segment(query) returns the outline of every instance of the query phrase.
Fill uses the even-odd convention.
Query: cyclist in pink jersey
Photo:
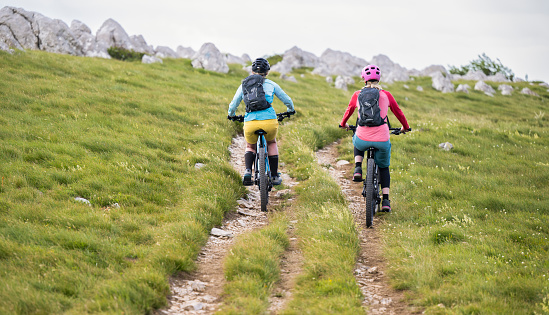
[[[390,186],[390,173],[389,169],[391,149],[389,127],[387,123],[387,119],[388,109],[390,109],[402,125],[401,132],[404,133],[410,129],[406,118],[392,95],[387,91],[383,90],[379,84],[380,78],[380,71],[378,67],[374,65],[368,65],[362,71],[362,77],[365,82],[365,87],[374,88],[379,90],[379,100],[380,116],[384,117],[385,123],[379,126],[357,126],[356,132],[353,138],[355,161],[354,181],[362,181],[362,163],[364,156],[364,152],[371,147],[378,149],[375,155],[375,161],[379,168],[380,178],[380,185],[382,189],[383,198],[381,211],[386,212],[391,212],[389,196]],[[361,90],[357,90],[352,96],[347,109],[340,123],[340,127],[349,129],[347,122],[357,108],[358,110],[361,103],[357,101]]]

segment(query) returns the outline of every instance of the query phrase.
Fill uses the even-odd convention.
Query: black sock
[[[271,176],[278,176],[278,162],[279,158],[278,155],[268,156],[271,172]]]
[[[389,200],[389,194],[383,194],[383,199],[385,200]]]
[[[355,167],[361,167],[362,166],[362,162],[355,162]]]
[[[254,152],[250,151],[246,151],[245,156],[245,168],[251,170],[252,170],[255,159],[256,154]]]

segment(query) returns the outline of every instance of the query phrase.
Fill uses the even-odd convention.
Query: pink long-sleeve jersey
[[[393,96],[388,91],[380,90],[379,103],[381,117],[387,117],[389,107],[393,113],[397,118],[405,129],[409,129],[408,123],[404,115]],[[389,128],[387,124],[382,124],[384,125],[372,127],[362,126],[357,126],[356,134],[361,140],[368,141],[383,142],[389,140]],[[341,126],[345,126],[345,125],[356,109],[360,106],[358,101],[357,101],[360,90],[358,90],[353,95],[350,101],[347,109],[340,124]]]

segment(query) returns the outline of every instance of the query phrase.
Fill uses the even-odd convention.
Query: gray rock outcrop
[[[166,46],[157,46],[155,50],[155,56],[162,59],[167,58],[178,58],[178,54],[172,49]]]
[[[285,52],[281,61],[271,67],[271,71],[278,72],[282,74],[286,74],[290,72],[294,69],[304,67],[317,67],[320,61],[318,57],[313,54],[305,51],[295,46]]]
[[[521,94],[533,96],[535,96],[539,97],[539,95],[528,88],[526,87],[521,90]]]
[[[109,59],[111,58],[105,50],[101,49],[95,37],[92,33],[89,27],[83,23],[77,20],[73,20],[71,24],[70,28],[75,37],[78,41],[82,48],[84,56],[91,57],[99,57]]]
[[[228,73],[229,68],[225,60],[224,56],[217,48],[213,43],[205,43],[193,57],[191,63],[194,68],[200,68],[211,71],[223,73]]]
[[[475,85],[474,90],[481,91],[485,93],[486,95],[490,96],[494,96],[494,95],[496,91],[489,85],[483,81],[478,81]]]
[[[405,81],[409,80],[408,70],[398,64],[393,62],[390,58],[384,55],[380,54],[373,57],[370,63],[376,65],[380,68],[381,72],[381,81],[385,83],[392,83],[396,81]]]
[[[323,76],[339,75],[348,77],[355,76],[360,76],[362,69],[369,63],[365,60],[344,52],[327,49],[322,54],[320,57],[319,63],[311,73]]]
[[[130,37],[122,27],[119,23],[112,19],[109,19],[105,21],[97,32],[96,39],[100,48],[105,51],[111,47],[120,47],[129,50],[133,50],[137,52],[146,53],[151,53],[150,47],[146,45],[146,43],[138,37]]]
[[[514,90],[512,86],[504,84],[498,86],[498,90],[502,92],[501,93],[502,95],[506,95],[508,96],[512,95],[513,90]]]
[[[469,92],[470,86],[467,84],[459,84],[457,88],[456,87],[456,92],[460,92],[464,93],[469,94]]]
[[[4,43],[3,47],[12,47],[17,49],[21,49],[41,50],[56,53],[69,54],[79,56],[83,55],[82,47],[67,24],[60,20],[48,18],[36,12],[29,12],[19,8],[11,7],[5,7],[0,10],[0,42]]]
[[[197,53],[192,48],[188,47],[178,46],[176,50],[176,52],[179,58],[183,58],[190,59]]]
[[[444,93],[449,93],[454,92],[454,86],[450,79],[442,73],[440,72],[435,72],[431,74],[432,82],[432,87],[435,89]]]
[[[146,64],[159,63],[163,63],[163,60],[158,57],[154,56],[146,55],[145,53],[142,58],[142,63]]]
[[[227,64],[237,64],[246,65],[247,62],[242,58],[228,53],[227,53],[223,55]]]

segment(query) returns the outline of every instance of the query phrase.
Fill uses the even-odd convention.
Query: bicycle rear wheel
[[[363,195],[365,199],[366,207],[366,227],[371,227],[373,223],[373,217],[375,212],[376,202],[376,198],[374,188],[374,168],[375,164],[373,159],[367,159],[367,173],[364,185]]]
[[[258,159],[259,165],[259,185],[261,205],[261,211],[267,212],[268,197],[269,187],[269,177],[267,176],[266,163],[266,153],[264,148],[260,148],[258,153],[259,155]]]

